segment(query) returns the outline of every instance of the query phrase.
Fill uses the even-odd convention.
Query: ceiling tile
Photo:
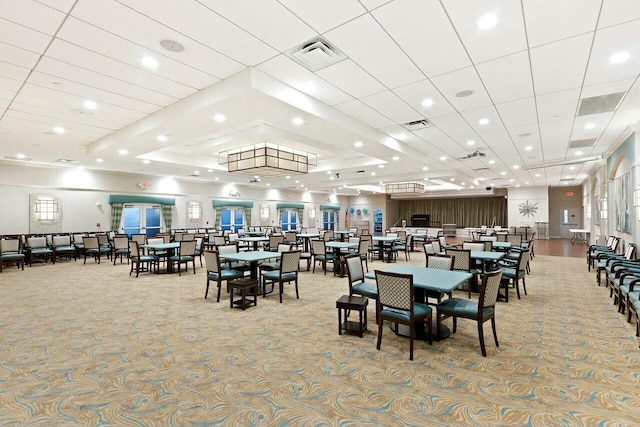
[[[509,128],[514,127],[537,123],[537,117],[536,104],[534,98],[528,98],[504,103],[496,105],[496,107],[504,123],[505,127]]]
[[[64,13],[68,13],[76,2],[75,0],[36,0],[37,2],[48,6]]]
[[[312,38],[317,34],[314,30],[275,0],[257,0],[238,2],[231,2],[224,0],[198,0],[203,4],[222,15],[229,20],[281,52],[288,50]]]
[[[21,25],[5,20],[0,17],[0,42],[15,46],[39,54],[43,52],[51,40],[50,36],[38,31],[30,29]]]
[[[365,13],[366,9],[356,0],[323,0],[322,5],[304,0],[279,0],[282,4],[319,33],[323,33]]]
[[[393,90],[396,94],[417,111],[422,113],[425,117],[430,118],[453,113],[455,110],[433,85],[430,81],[425,79],[421,81],[397,88]],[[423,105],[423,101],[429,101],[433,104],[429,106]]]
[[[461,114],[464,118],[476,132],[498,129],[504,128],[500,117],[495,107],[493,106],[487,106],[476,109],[463,111]],[[484,123],[484,119],[489,121],[484,124],[480,122]]]
[[[361,101],[392,120],[397,123],[404,123],[423,119],[425,118],[409,106],[391,91],[387,91],[360,99]]]
[[[5,89],[12,91],[17,91],[22,86],[23,82],[23,81],[4,77],[0,76],[0,88]]]
[[[338,88],[354,97],[359,98],[381,92],[386,90],[385,86],[383,85],[351,60],[348,59],[321,70],[316,73],[321,77]]]
[[[477,65],[477,70],[490,96],[494,103],[502,103],[513,100],[531,97],[533,96],[533,83],[528,53],[524,51],[480,64]]]
[[[352,100],[352,97],[325,80],[295,62],[283,54],[282,54],[258,66],[257,68],[302,92],[314,97],[330,105],[342,103]]]
[[[603,28],[629,21],[640,19],[640,3],[636,0],[604,0],[600,14],[598,25],[599,28]]]
[[[0,17],[6,20],[51,36],[55,34],[63,20],[64,14],[51,8],[37,2],[29,0],[24,0],[17,3],[11,0],[0,0]],[[0,26],[5,26],[3,22]]]
[[[572,89],[538,96],[537,99],[538,118],[540,122],[554,121],[560,119],[571,119],[575,117],[577,111],[580,93],[580,89]]]
[[[592,41],[592,34],[586,34],[568,39],[531,49],[531,60],[536,94],[542,94],[580,87],[583,80]]]
[[[389,36],[370,15],[364,15],[339,27],[325,34],[327,39],[359,65],[368,70],[372,75],[389,88],[393,88],[415,82],[424,79],[424,75],[420,71],[400,49]]]
[[[373,12],[374,17],[384,26],[386,30],[427,76],[431,77],[458,69],[470,66],[471,62],[440,3],[434,0],[397,0],[387,4]]]
[[[15,90],[11,90],[3,88],[0,88],[0,100],[2,100],[11,101],[15,96],[17,92]]]
[[[600,10],[601,0],[564,0],[559,2],[554,0],[527,0],[523,2],[529,47],[534,47],[571,37],[595,30]]]
[[[0,76],[16,80],[24,81],[28,75],[30,70],[29,68],[22,67],[5,62],[0,62]]]
[[[472,66],[464,69],[445,74],[431,79],[436,88],[443,94],[451,105],[459,111],[474,109],[492,104],[491,100],[488,95],[476,71]],[[460,97],[455,95],[462,91],[470,91],[474,92],[470,96]]]
[[[473,1],[443,0],[444,5],[451,20],[466,49],[475,64],[528,49],[527,48],[522,12],[519,1],[487,0],[480,3]],[[478,29],[477,21],[487,13],[494,13],[497,17],[497,24],[494,28],[484,31]]]
[[[472,133],[474,131],[464,119],[459,115],[459,114],[456,113],[432,118],[431,120],[441,131],[449,136],[454,136]]]
[[[387,127],[395,124],[390,120],[358,100],[354,100],[346,103],[336,105],[335,108],[340,110],[369,125],[375,128]]]
[[[394,1],[392,0],[360,0],[360,4],[361,3],[370,11],[375,9],[385,4]]]
[[[589,65],[585,81],[585,85],[590,85],[600,83],[637,77],[640,73],[640,44],[637,42],[640,37],[640,20],[636,20],[627,23],[600,30],[596,34],[591,55],[589,59]],[[623,51],[629,52],[630,57],[626,62],[618,64],[612,64],[609,59],[613,54]]]
[[[0,61],[5,62],[22,67],[31,69],[36,63],[39,57],[39,55],[30,51],[0,42]]]

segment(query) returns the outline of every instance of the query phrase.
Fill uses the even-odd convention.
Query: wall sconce
[[[268,206],[261,206],[260,209],[260,218],[264,220],[269,219],[270,215],[270,210]]]
[[[309,219],[315,219],[316,217],[316,208],[312,206],[312,207],[309,208]]]
[[[606,197],[602,197],[601,200],[601,204],[600,208],[601,210],[600,215],[601,219],[606,220],[607,220],[608,216],[608,206],[607,199]]]

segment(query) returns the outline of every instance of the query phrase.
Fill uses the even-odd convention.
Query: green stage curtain
[[[171,229],[172,219],[172,209],[173,205],[169,204],[161,204],[162,209],[162,213],[164,218],[166,230],[170,230]]]
[[[118,232],[122,216],[123,208],[124,203],[111,203],[111,230],[117,233]]]
[[[251,224],[251,220],[252,210],[250,207],[246,207],[244,208],[245,224],[245,228],[248,228]]]
[[[220,231],[221,217],[222,206],[217,206],[213,209],[215,209],[215,229]]]

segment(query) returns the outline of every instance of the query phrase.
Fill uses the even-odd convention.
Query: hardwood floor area
[[[536,255],[544,255],[570,257],[585,258],[588,245],[581,243],[571,244],[571,239],[550,239],[546,240],[536,240],[534,244],[534,251]],[[458,238],[454,239],[449,238],[448,240],[455,241],[457,244],[469,239]]]

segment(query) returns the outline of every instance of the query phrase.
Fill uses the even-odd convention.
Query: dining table
[[[332,249],[334,253],[334,273],[341,277],[345,276],[344,262],[342,260],[342,256],[345,254],[341,251],[344,249],[353,249],[359,247],[359,243],[355,242],[330,241],[326,243],[326,248]]]
[[[250,277],[254,279],[258,279],[258,265],[260,261],[271,259],[280,259],[280,253],[268,251],[246,251],[242,252],[220,254],[218,258],[222,261],[232,261],[245,262],[249,264]]]
[[[166,251],[167,257],[166,268],[164,271],[156,270],[157,273],[173,273],[173,264],[169,260],[169,258],[175,255],[175,251],[180,247],[180,242],[171,242],[169,243],[164,243],[146,244],[140,245],[140,248],[143,248],[150,252]]]
[[[384,269],[382,271],[403,274],[409,274],[413,276],[414,294],[417,302],[422,302],[426,300],[426,291],[437,292],[441,294],[448,294],[472,277],[471,273],[463,271],[434,269],[425,267],[402,264],[397,264]],[[450,329],[445,325],[441,324],[439,330],[437,330],[437,321],[432,322],[432,335],[434,339],[438,340],[446,338],[450,336]],[[416,338],[425,339],[427,335],[424,327],[419,327],[416,324]],[[399,334],[408,336],[408,328],[404,329],[403,325],[397,325]],[[365,278],[375,280],[375,272],[366,272]]]
[[[310,243],[309,243],[312,238],[318,238],[320,237],[320,233],[298,233],[296,237],[304,239],[303,240],[303,244],[304,248],[303,252],[309,252]]]
[[[390,248],[393,244],[393,243],[400,240],[398,237],[384,236],[373,236],[372,239],[374,245],[374,249],[377,248],[378,252],[378,258],[384,262],[384,248]],[[387,262],[391,262],[392,255],[390,250],[389,255]]]
[[[270,238],[262,236],[250,236],[248,237],[239,237],[237,240],[241,242],[252,243],[253,247],[253,251],[257,251],[258,249],[258,243],[261,242],[268,242]],[[248,232],[251,233],[253,232]]]
[[[499,242],[495,241],[497,242],[492,242],[492,245],[493,249],[501,251],[505,251],[510,249],[512,245],[511,242]]]

